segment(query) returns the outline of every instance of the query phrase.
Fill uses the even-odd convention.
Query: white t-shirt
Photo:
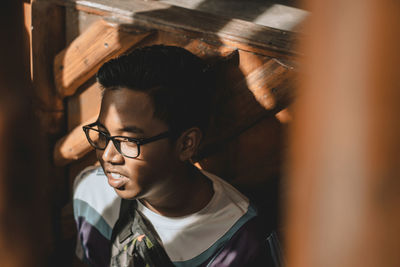
[[[214,194],[210,202],[201,210],[193,214],[182,217],[174,218],[162,216],[145,207],[139,200],[138,203],[138,208],[153,225],[160,237],[166,251],[173,262],[189,260],[204,252],[218,241],[248,212],[249,206],[249,200],[232,186],[215,175],[202,171],[213,183]]]

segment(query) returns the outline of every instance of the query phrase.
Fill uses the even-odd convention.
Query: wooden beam
[[[30,75],[31,80],[33,80],[32,73],[32,63],[31,65],[32,59],[32,30],[31,32],[32,25],[32,21],[31,14],[32,16],[31,4],[29,0],[28,3],[24,2],[23,4],[24,18],[24,29],[26,34],[25,35],[24,41],[25,45],[25,50],[27,54],[27,55],[24,67],[25,69],[30,71]]]
[[[199,159],[202,159],[221,149],[224,145],[233,140],[245,131],[277,112],[288,106],[294,96],[294,81],[296,74],[293,69],[281,63],[274,59],[258,57],[259,65],[245,76],[237,66],[227,66],[227,69],[222,71],[224,89],[219,89],[216,103],[217,109],[214,116],[213,122],[200,150]]]
[[[84,133],[82,129],[82,126],[93,122],[97,119],[97,115],[87,121],[74,128],[72,131],[58,141],[55,146],[53,153],[53,158],[55,166],[64,166],[73,161],[79,159],[93,149],[88,142]]]
[[[60,132],[63,128],[64,109],[62,99],[57,95],[54,83],[53,70],[52,66],[55,55],[65,47],[64,18],[64,8],[53,3],[42,1],[32,1],[31,7],[32,13],[32,75],[34,88],[33,101],[35,105],[35,110],[41,121],[42,128],[46,133],[55,134]]]
[[[271,59],[245,77],[248,87],[255,97],[258,102],[266,109],[271,110],[276,108],[280,109],[288,105],[294,97],[295,72],[293,68],[285,65],[275,59]]]
[[[78,125],[87,120],[99,114],[101,101],[102,97],[102,89],[100,85],[94,80],[96,79],[92,79],[81,86],[79,92],[72,96],[68,98],[67,104],[68,114],[67,122],[68,128],[67,126],[68,131],[72,130]]]
[[[109,23],[103,20],[99,20],[92,25],[83,33],[78,37],[65,49],[58,54],[54,60],[54,66],[55,82],[58,93],[62,97],[73,95],[78,88],[80,86],[95,74],[102,64],[112,58],[122,54],[139,42],[152,33],[149,31],[136,33],[132,32],[128,33],[121,30],[117,25]]]
[[[137,0],[127,1],[103,0],[79,1],[81,0],[51,0],[54,2],[88,12],[119,20],[123,23],[143,27],[192,36],[194,38],[202,38],[214,42],[218,42],[244,50],[255,52],[266,55],[283,56],[290,56],[298,54],[293,44],[297,42],[298,35],[290,32],[259,25],[243,20],[226,18],[196,10],[192,10],[155,1],[141,1]]]

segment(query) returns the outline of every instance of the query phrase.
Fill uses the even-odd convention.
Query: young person
[[[80,240],[86,260],[93,265],[104,266],[200,266],[273,266],[266,238],[258,229],[256,211],[247,198],[221,178],[193,166],[191,159],[195,156],[208,124],[214,88],[213,75],[202,60],[183,48],[168,46],[157,45],[137,49],[130,53],[105,63],[97,73],[97,80],[104,90],[98,121],[83,127],[89,142],[95,149],[102,171],[95,168],[86,170],[77,181],[74,205]],[[103,188],[106,180],[116,193]],[[89,213],[98,215],[89,220]],[[97,185],[101,190],[92,193]]]

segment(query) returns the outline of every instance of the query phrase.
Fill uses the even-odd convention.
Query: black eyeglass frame
[[[90,145],[96,149],[102,150],[106,150],[105,149],[109,143],[110,139],[112,141],[114,146],[121,155],[128,158],[135,158],[139,157],[140,153],[140,146],[165,138],[169,137],[171,132],[167,131],[163,132],[157,135],[147,138],[135,138],[123,136],[110,136],[107,134],[97,129],[93,128],[93,127],[99,125],[97,124],[99,123],[96,122],[89,124],[82,127],[88,141]],[[130,142],[132,142],[136,143],[138,151],[136,156],[134,157],[128,156],[121,152],[120,140],[116,140],[115,138],[123,138]],[[89,136],[89,130],[93,130],[98,132],[98,133],[103,135],[106,139],[105,145],[103,149],[94,144]]]

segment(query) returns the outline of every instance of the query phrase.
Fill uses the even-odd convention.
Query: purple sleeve
[[[109,240],[104,237],[94,226],[87,222],[84,218],[80,217],[78,220],[78,232],[79,238],[77,239],[81,242],[84,254],[84,261],[92,266],[97,267],[101,267],[108,266],[110,261],[111,254],[110,253],[111,248],[111,244]]]
[[[266,235],[263,234],[256,218],[254,218],[242,226],[235,234],[211,259],[206,262],[204,266],[217,267],[256,266],[271,267],[275,267],[268,245]]]

